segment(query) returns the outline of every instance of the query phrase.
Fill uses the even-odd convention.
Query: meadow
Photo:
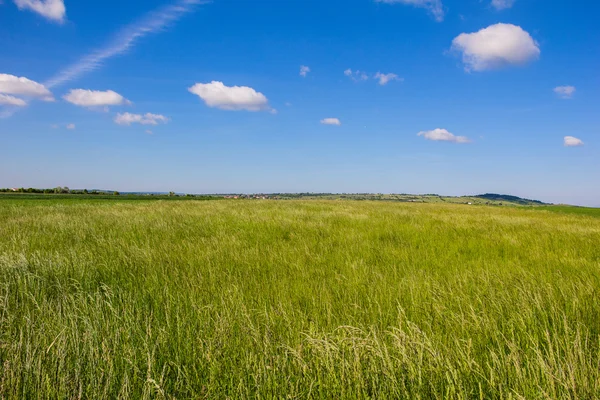
[[[600,399],[600,217],[594,213],[571,213],[556,209],[353,201],[234,201],[132,201],[50,198],[44,201],[16,197],[0,199],[0,398],[57,398],[357,399]]]

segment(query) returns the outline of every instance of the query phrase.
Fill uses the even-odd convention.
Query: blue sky
[[[505,193],[552,202],[600,206],[600,99],[598,3],[589,1],[503,0],[350,0],[346,1],[288,0],[141,1],[5,0],[0,5],[0,123],[0,187],[45,187],[98,188],[128,191],[172,191],[194,193],[269,192],[353,192],[475,194],[488,192]]]

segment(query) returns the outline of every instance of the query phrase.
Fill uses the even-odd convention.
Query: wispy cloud
[[[325,118],[320,121],[322,125],[323,124],[326,125],[330,125],[341,126],[341,121],[337,118]]]
[[[571,136],[565,136],[564,139],[564,146],[567,147],[574,147],[583,146],[584,144],[584,142],[578,138]]]
[[[379,84],[383,86],[392,81],[398,81],[402,82],[404,78],[400,78],[397,74],[391,73],[383,74],[385,73],[378,72],[374,77],[374,78],[379,80]]]
[[[492,0],[491,4],[495,9],[500,10],[507,9],[512,7],[515,1],[516,0]]]
[[[78,61],[60,72],[45,83],[46,87],[51,88],[76,79],[86,73],[98,69],[108,59],[126,53],[142,38],[149,35],[163,30],[186,14],[192,12],[196,5],[208,3],[208,1],[202,0],[179,0],[175,2],[148,13],[139,20],[125,27],[115,35],[114,39],[105,46],[90,53],[82,58]]]
[[[300,76],[305,77],[306,77],[311,70],[310,67],[302,65],[300,68]]]
[[[400,4],[409,5],[420,8],[423,8],[429,11],[430,14],[434,17],[437,22],[443,22],[445,14],[444,7],[441,0],[374,0],[377,2],[391,4]]]
[[[144,125],[157,125],[160,123],[167,123],[170,119],[164,116],[165,115],[157,114],[147,113],[143,115],[139,114],[132,114],[127,112],[122,114],[120,113],[115,117],[114,122],[120,125],[126,125],[128,126],[134,123],[138,123]]]
[[[421,131],[416,135],[421,136],[428,140],[435,141],[441,141],[464,144],[465,143],[470,143],[470,139],[464,136],[457,136],[448,131],[449,130],[443,129],[438,128],[433,130],[427,131]]]
[[[572,99],[577,89],[573,86],[560,86],[553,89],[553,90],[560,98],[565,99]]]
[[[358,70],[354,71],[350,68],[344,71],[344,75],[355,81],[364,81],[369,79],[369,76],[364,71],[360,71]]]

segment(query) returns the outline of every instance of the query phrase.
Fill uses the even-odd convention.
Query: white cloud
[[[575,93],[577,89],[573,86],[560,86],[553,89],[553,90],[560,98],[565,99],[571,99]]]
[[[446,141],[456,143],[468,143],[471,141],[467,137],[463,136],[456,136],[448,131],[449,130],[443,129],[438,128],[433,130],[427,131],[422,131],[418,133],[418,136],[423,136],[425,139],[433,141]]]
[[[325,118],[320,121],[321,124],[328,125],[332,125],[339,126],[341,125],[341,121],[337,118]]]
[[[500,23],[470,34],[463,33],[453,40],[451,49],[462,53],[462,59],[466,71],[482,71],[512,65],[523,65],[540,57],[540,50],[535,40],[525,31],[521,27],[510,24],[504,24]]]
[[[145,133],[151,135],[153,134],[153,131],[149,130],[146,130]]]
[[[14,0],[14,2],[20,10],[26,9],[37,13],[47,19],[60,23],[64,22],[66,11],[64,0]]]
[[[374,78],[379,80],[379,84],[381,85],[385,85],[391,81],[402,81],[404,80],[397,75],[393,73],[384,74],[379,72],[374,76]]]
[[[354,71],[352,69],[348,69],[344,71],[344,75],[350,78],[355,81],[364,81],[369,79],[369,78],[368,74],[362,71],[358,70]]]
[[[76,128],[75,124],[71,123],[72,124],[68,124],[67,123],[66,128],[70,130],[74,130]]]
[[[24,100],[8,95],[0,94],[0,105],[6,105],[10,106],[23,107],[27,105],[27,104]]]
[[[171,4],[148,13],[141,19],[123,28],[106,46],[91,52],[72,65],[68,67],[46,82],[46,86],[50,88],[57,86],[77,78],[87,72],[95,70],[101,66],[106,59],[125,53],[133,47],[138,40],[150,34],[163,31],[171,24],[175,22],[186,14],[192,11],[194,6],[206,2],[203,0],[179,0]]]
[[[311,71],[309,67],[304,65],[300,67],[300,76],[305,77],[306,77],[309,72]]]
[[[583,146],[584,144],[585,143],[581,140],[575,137],[571,136],[565,136],[564,139],[564,146],[567,147],[572,147]]]
[[[256,91],[252,88],[244,86],[237,86],[229,87],[218,81],[213,81],[207,84],[197,83],[188,89],[188,91],[198,96],[204,101],[207,106],[224,110],[236,111],[243,110],[251,111],[255,112],[260,111],[268,111],[275,112],[269,106],[267,97],[261,93]]]
[[[127,112],[125,113],[118,113],[114,120],[114,122],[120,125],[126,125],[128,126],[134,123],[138,123],[144,125],[157,125],[160,123],[166,123],[170,120],[168,118],[162,115],[157,114],[147,113],[143,115],[139,114],[132,114]]]
[[[130,104],[132,103],[123,97],[123,96],[111,90],[103,91],[96,91],[80,89],[73,89],[68,94],[63,97],[66,101],[75,105],[83,107],[91,107],[114,106]]]
[[[439,22],[443,21],[445,13],[444,10],[443,5],[441,0],[376,0],[374,1],[389,4],[398,4],[411,5],[415,7],[427,9],[432,16]]]
[[[512,7],[515,1],[516,0],[492,0],[491,5],[498,10],[500,10],[507,9]]]
[[[54,101],[52,93],[43,85],[23,77],[19,77],[7,74],[0,74],[0,94],[17,95],[28,97],[37,98],[46,101]]]

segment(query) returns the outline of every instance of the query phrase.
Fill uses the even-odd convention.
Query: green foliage
[[[127,201],[124,195],[109,201],[83,196],[38,196],[46,201],[30,200],[28,195],[0,195],[0,213],[0,398],[182,398],[470,399],[591,399],[600,397],[600,275],[600,220],[591,216],[538,211],[530,208],[468,207],[463,205],[333,201]]]

